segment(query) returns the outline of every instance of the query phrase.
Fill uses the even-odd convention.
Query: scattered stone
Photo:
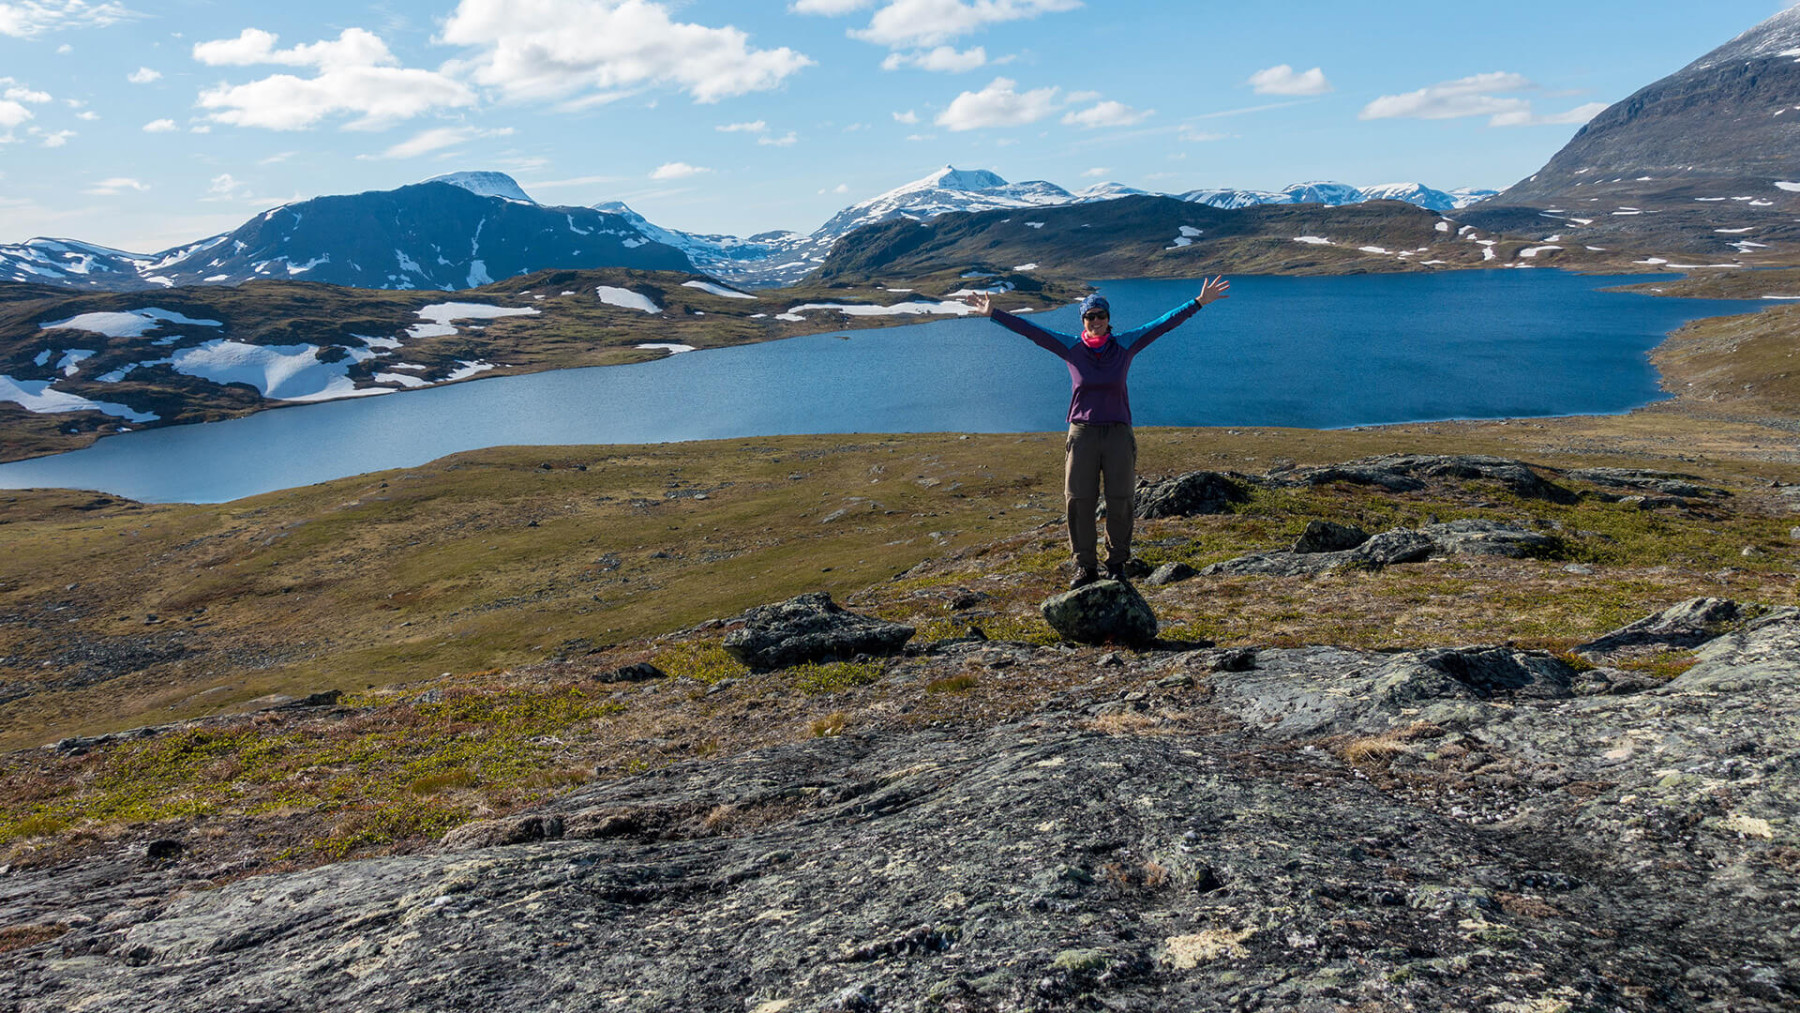
[[[1602,655],[1628,648],[1684,649],[1693,647],[1719,636],[1744,618],[1739,604],[1727,599],[1697,597],[1667,608],[1577,647],[1575,651],[1583,656]]]
[[[1131,645],[1146,645],[1155,640],[1158,625],[1154,612],[1138,592],[1127,583],[1111,580],[1101,580],[1078,589],[1053,596],[1042,603],[1042,613],[1047,623],[1064,639],[1087,644],[1121,643]]]
[[[1616,501],[1622,505],[1636,508],[1641,511],[1650,511],[1662,509],[1677,509],[1684,508],[1688,505],[1686,500],[1678,497],[1659,496],[1631,495],[1622,497]]]
[[[1244,487],[1232,478],[1217,472],[1199,471],[1156,482],[1139,479],[1134,495],[1134,515],[1145,519],[1225,513],[1233,503],[1246,501],[1247,497]]]
[[[667,678],[666,673],[655,665],[648,662],[639,662],[620,667],[597,677],[598,682],[640,682]]]
[[[1373,536],[1352,551],[1351,556],[1365,565],[1376,568],[1405,563],[1418,562],[1428,558],[1436,547],[1434,540],[1423,532],[1406,529],[1393,529]]]
[[[1790,529],[1789,534],[1790,539],[1796,541],[1800,541],[1800,526],[1798,526]]]
[[[1740,556],[1747,558],[1752,558],[1766,556],[1768,552],[1759,546],[1752,545],[1743,547],[1740,551]]]
[[[1370,539],[1369,533],[1358,527],[1320,520],[1311,520],[1290,550],[1296,553],[1313,553],[1342,551],[1354,549]]]
[[[1562,568],[1567,572],[1578,575],[1591,575],[1595,572],[1592,567],[1584,564],[1575,563],[1571,563]]]
[[[755,607],[744,613],[744,627],[728,633],[721,644],[730,655],[755,670],[772,670],[813,661],[846,660],[861,654],[884,656],[899,652],[916,631],[912,627],[855,614],[834,603],[828,592],[811,592],[782,602]]]
[[[1146,583],[1155,586],[1164,586],[1186,580],[1198,575],[1198,571],[1190,565],[1184,562],[1177,561],[1164,564],[1156,568],[1147,578]]]
[[[343,693],[339,690],[327,690],[310,694],[304,697],[280,704],[268,709],[275,710],[288,710],[328,706],[333,706],[339,703]]]

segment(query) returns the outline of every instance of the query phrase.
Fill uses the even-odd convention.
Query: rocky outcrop
[[[1309,522],[1290,550],[1296,553],[1311,553],[1345,551],[1355,549],[1370,539],[1369,533],[1354,525],[1343,525],[1321,520],[1314,520]]]
[[[1139,479],[1134,495],[1134,515],[1146,519],[1227,513],[1231,504],[1244,501],[1248,497],[1244,485],[1232,477],[1215,472],[1198,471],[1154,482]]]
[[[1699,484],[1702,480],[1696,476],[1627,468],[1597,467],[1572,470],[1565,473],[1566,478],[1601,486],[1632,489],[1683,498],[1724,497],[1731,495],[1727,490]]]
[[[1425,489],[1430,481],[1488,481],[1500,484],[1518,496],[1567,503],[1576,500],[1573,493],[1542,478],[1527,465],[1520,461],[1483,455],[1427,455],[1403,454],[1378,456],[1329,466],[1295,467],[1272,470],[1267,477],[1278,484],[1297,485],[1319,485],[1337,482],[1377,486],[1395,493]]]
[[[847,660],[860,654],[881,655],[897,653],[914,634],[915,628],[851,613],[835,603],[828,592],[812,592],[781,602],[752,608],[743,615],[743,626],[726,634],[721,645],[733,657],[755,670],[770,670],[814,661]]]
[[[1076,643],[1146,645],[1157,639],[1158,624],[1154,612],[1134,587],[1124,581],[1103,580],[1054,596],[1043,602],[1041,610],[1045,621],[1061,636]]]
[[[1554,538],[1503,523],[1477,519],[1430,524],[1420,529],[1397,529],[1366,537],[1352,549],[1331,551],[1312,547],[1338,539],[1340,544],[1362,533],[1355,528],[1336,535],[1314,527],[1326,522],[1312,521],[1293,550],[1253,554],[1209,565],[1199,572],[1209,576],[1300,576],[1321,574],[1344,568],[1380,569],[1392,565],[1420,562],[1435,555],[1492,555],[1519,558],[1552,554],[1560,545]]]
[[[990,727],[904,727],[806,740],[720,761],[697,760],[580,790],[530,814],[460,829],[436,852],[336,864],[192,891],[180,856],[133,853],[65,869],[0,873],[0,921],[17,943],[0,957],[9,1005],[30,1013],[302,1008],[689,1011],[1207,1009],[1725,1010],[1770,1013],[1800,1004],[1795,818],[1800,817],[1800,609],[1778,609],[1697,647],[1700,665],[1666,684],[1626,695],[1572,696],[1569,666],[1545,654],[1492,646],[1386,654],[1331,648],[1118,652],[1008,644],[1004,672],[1100,663],[1128,678],[1125,689],[1072,690],[1021,721]],[[897,660],[906,679],[967,668],[994,647]]]
[[[1596,657],[1631,648],[1677,649],[1694,647],[1721,634],[1744,618],[1739,605],[1732,600],[1697,596],[1632,623],[1576,648],[1578,654]]]

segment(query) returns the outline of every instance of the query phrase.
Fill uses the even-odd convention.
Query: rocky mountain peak
[[[920,180],[905,185],[897,190],[910,190],[930,187],[949,190],[983,190],[1007,185],[1007,180],[988,170],[961,170],[947,163],[943,168]]]
[[[1680,73],[1704,71],[1730,63],[1781,58],[1793,60],[1800,59],[1800,7],[1791,7],[1761,22],[1730,41],[1706,54],[1684,68]]]

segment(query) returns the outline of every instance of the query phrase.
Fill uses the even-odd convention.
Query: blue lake
[[[63,487],[95,489],[146,501],[216,502],[370,471],[415,466],[450,453],[489,446],[663,442],[776,434],[1054,431],[1063,429],[1069,394],[1068,368],[1054,356],[984,319],[953,319],[925,324],[823,335],[684,354],[645,364],[500,377],[395,395],[280,408],[237,420],[144,431],[106,438],[83,451],[0,465],[0,488]],[[1671,299],[1597,290],[1645,278],[1592,277],[1539,269],[1319,278],[1234,277],[1232,295],[1158,341],[1135,361],[1131,379],[1132,409],[1137,425],[1243,425],[1327,428],[1424,420],[1620,413],[1663,397],[1646,353],[1686,320],[1763,308],[1762,302]],[[1119,327],[1136,326],[1197,293],[1197,281],[1131,280],[1102,283]],[[1075,330],[1073,306],[1038,316],[1047,327]]]

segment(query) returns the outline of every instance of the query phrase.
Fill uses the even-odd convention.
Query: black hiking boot
[[[1070,590],[1078,589],[1097,582],[1100,578],[1094,569],[1083,568],[1079,570],[1069,585]]]
[[[1106,567],[1106,573],[1107,579],[1129,584],[1130,580],[1126,567],[1122,565],[1116,565],[1108,564]]]

